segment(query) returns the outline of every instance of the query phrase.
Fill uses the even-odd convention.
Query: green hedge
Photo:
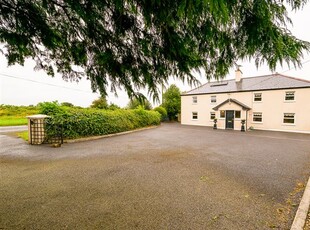
[[[53,135],[53,128],[52,128],[54,124],[62,124],[63,128],[63,137],[66,139],[72,139],[82,137],[101,135],[122,132],[135,129],[153,125],[159,125],[161,117],[159,113],[154,111],[147,111],[142,109],[130,110],[113,110],[115,111],[103,110],[85,109],[83,110],[70,110],[63,112],[63,111],[59,114],[54,114],[49,120],[47,126],[47,135]]]

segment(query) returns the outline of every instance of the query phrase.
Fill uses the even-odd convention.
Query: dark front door
[[[234,111],[230,110],[227,110],[226,113],[226,129],[234,129]]]

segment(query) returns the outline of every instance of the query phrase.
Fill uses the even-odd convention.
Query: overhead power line
[[[309,60],[302,62],[301,65],[302,65],[306,64],[310,62],[310,58]],[[286,70],[281,73],[285,73],[292,70],[292,68],[290,68]],[[296,68],[295,67],[295,69],[296,69]]]
[[[37,81],[35,80],[23,78],[11,75],[0,73],[0,75],[5,77],[17,79],[26,81],[33,82],[39,84],[46,85],[50,86],[55,87],[76,91],[88,93],[92,93],[94,92],[78,89],[72,88],[64,86],[57,85],[49,83]]]

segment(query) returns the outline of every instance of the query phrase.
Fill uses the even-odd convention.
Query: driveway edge
[[[135,132],[151,129],[159,127],[160,125],[156,126],[151,126],[137,129],[123,132],[110,134],[100,136],[96,136],[81,138],[70,140],[64,140],[64,143],[75,143],[79,142],[95,140],[105,138],[116,136],[128,134]]]
[[[309,209],[310,203],[310,177],[309,177],[304,193],[297,211],[292,225],[291,228],[291,230],[303,230],[305,225]]]

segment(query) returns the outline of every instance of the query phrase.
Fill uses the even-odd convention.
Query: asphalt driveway
[[[259,131],[242,133],[237,131],[214,130],[204,127],[182,126],[178,124],[164,124],[157,128],[125,135],[97,140],[64,145],[60,148],[53,148],[49,146],[31,146],[16,138],[0,135],[0,229],[166,229],[289,229],[305,182],[310,173],[310,135]]]

